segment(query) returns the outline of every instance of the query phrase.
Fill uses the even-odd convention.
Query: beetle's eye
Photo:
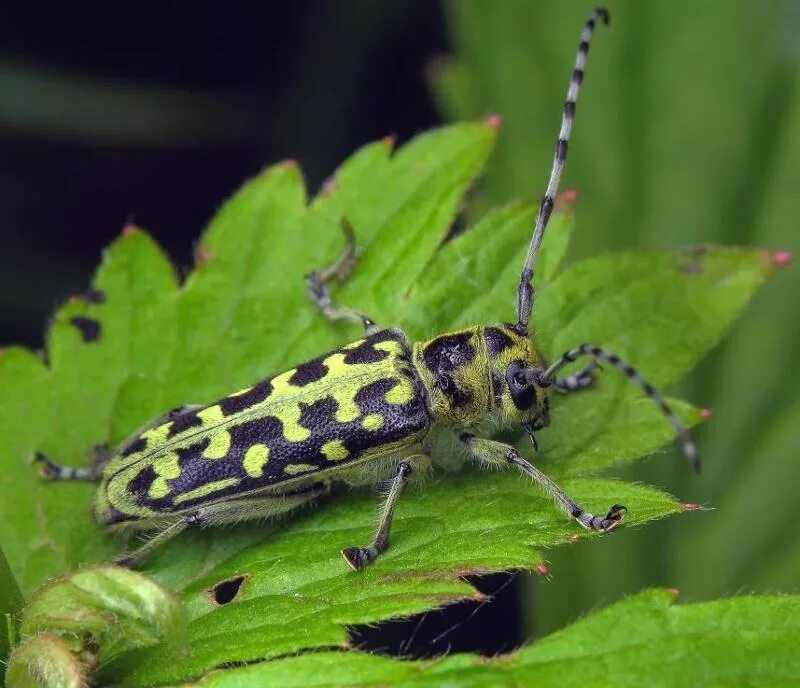
[[[506,373],[506,380],[513,402],[517,409],[524,411],[529,409],[536,403],[536,392],[535,385],[529,384],[526,378],[525,372],[526,366],[523,361],[514,361],[508,365]]]

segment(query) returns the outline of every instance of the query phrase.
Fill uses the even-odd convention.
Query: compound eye
[[[506,375],[506,379],[514,405],[520,410],[528,410],[536,403],[536,391],[534,385],[528,383],[524,372],[526,367],[522,361],[515,361],[508,365]]]

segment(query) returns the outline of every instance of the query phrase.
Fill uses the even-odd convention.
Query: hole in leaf
[[[77,315],[70,318],[70,323],[78,329],[84,342],[93,342],[99,339],[101,332],[101,326],[100,322],[93,318]]]
[[[502,573],[481,576],[467,575],[467,581],[477,589],[476,599],[463,601],[417,615],[378,624],[352,626],[348,628],[351,645],[365,651],[392,657],[424,659],[454,652],[475,652],[488,656],[509,652],[523,644],[526,638],[520,613],[523,608],[522,586],[518,575]]]
[[[210,596],[215,603],[220,606],[227,604],[235,600],[240,592],[243,585],[249,578],[249,574],[237,576],[221,582],[213,586],[209,591]]]

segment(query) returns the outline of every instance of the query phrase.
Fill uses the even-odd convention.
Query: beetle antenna
[[[640,387],[648,398],[655,403],[673,426],[681,442],[683,451],[695,472],[700,472],[700,460],[698,450],[681,419],[667,403],[660,392],[656,388],[643,378],[637,370],[618,356],[601,348],[587,344],[583,344],[565,353],[546,370],[534,369],[529,376],[533,382],[542,386],[548,386],[556,382],[555,374],[564,366],[582,357],[588,357],[608,363],[618,369],[630,380]]]
[[[528,325],[533,306],[534,290],[532,284],[536,259],[553,207],[567,155],[569,139],[574,119],[577,99],[584,73],[591,38],[598,20],[602,20],[605,25],[610,22],[610,13],[604,8],[597,8],[592,13],[583,30],[565,102],[561,126],[556,146],[553,164],[547,188],[539,210],[534,231],[520,279],[517,301],[517,313],[518,321],[514,329],[524,337],[528,332]]]

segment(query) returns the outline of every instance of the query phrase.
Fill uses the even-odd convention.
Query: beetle
[[[486,465],[514,467],[535,480],[566,513],[587,529],[604,532],[619,526],[628,510],[616,503],[602,517],[589,513],[510,444],[478,436],[478,429],[488,417],[523,428],[536,448],[535,434],[549,424],[548,394],[552,388],[568,394],[590,387],[600,362],[611,365],[640,387],[671,422],[692,465],[699,470],[699,456],[686,428],[658,391],[617,355],[591,344],[581,344],[548,365],[529,337],[529,324],[535,300],[534,280],[536,261],[557,194],[593,31],[598,22],[609,23],[609,12],[601,7],[593,11],[583,30],[567,94],[550,177],[539,211],[517,291],[517,322],[475,326],[439,335],[428,341],[412,343],[402,330],[380,328],[367,314],[335,304],[329,285],[346,278],[356,264],[354,230],[346,220],[341,223],[347,245],[334,264],[306,276],[308,295],[327,319],[361,322],[365,337],[209,404],[186,406],[173,410],[139,430],[112,453],[98,453],[90,469],[65,467],[38,453],[43,476],[57,480],[100,479],[93,511],[98,522],[113,529],[158,530],[155,536],[121,561],[131,565],[187,527],[206,527],[278,515],[327,495],[335,483],[361,484],[391,478],[374,537],[367,546],[343,549],[343,557],[354,570],[363,569],[388,547],[392,519],[399,496],[412,473],[424,474],[429,469],[432,438],[440,430],[454,431],[469,456]],[[561,368],[583,357],[591,360],[579,373],[558,377]]]

